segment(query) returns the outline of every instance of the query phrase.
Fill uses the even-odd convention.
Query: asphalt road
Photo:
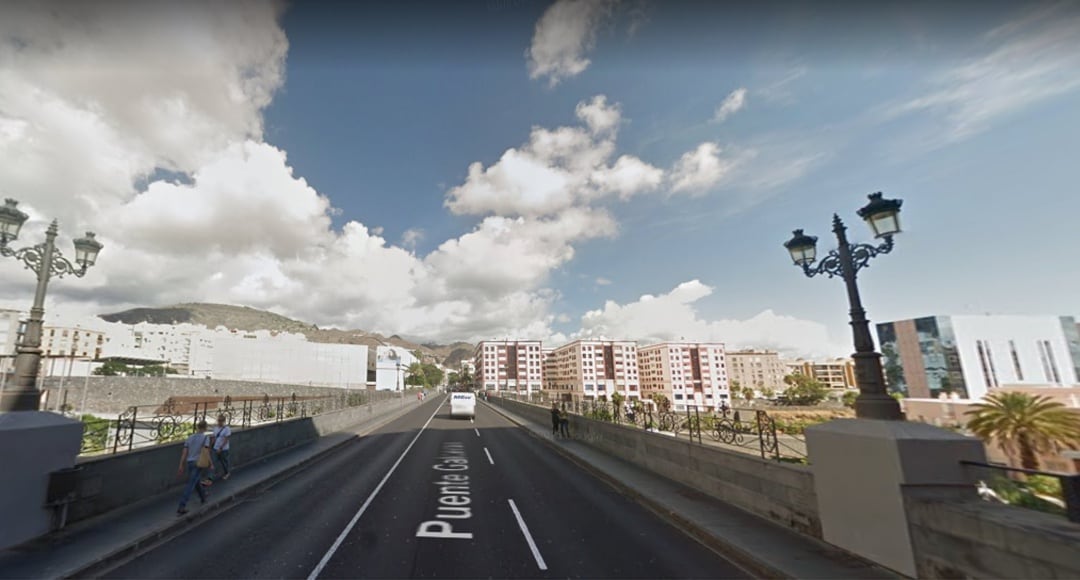
[[[284,481],[107,573],[109,578],[547,578],[746,578],[744,572],[558,454],[489,408],[478,404],[476,421],[450,419],[442,395]]]

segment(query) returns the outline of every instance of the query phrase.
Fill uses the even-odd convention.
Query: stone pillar
[[[81,422],[48,412],[24,411],[0,414],[0,464],[5,472],[0,479],[0,539],[0,549],[16,545],[51,531],[52,523],[51,509],[45,507],[46,496],[50,472],[73,467],[80,449],[83,427]]]
[[[981,440],[919,422],[857,419],[841,419],[807,428],[806,437],[824,540],[834,545],[910,577],[916,577],[916,557],[912,545],[905,506],[905,494],[916,491],[922,495],[939,492],[954,497],[958,494],[976,495],[973,479],[967,475],[959,461],[986,461],[985,449]]]

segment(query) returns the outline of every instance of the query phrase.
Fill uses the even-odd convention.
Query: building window
[[[996,372],[993,366],[989,344],[985,341],[977,340],[976,343],[977,350],[987,388],[992,388],[998,386]]]
[[[1060,376],[1052,350],[1051,346],[1049,341],[1043,340],[1037,342],[1040,353],[1041,361],[1043,365],[1046,381],[1055,384],[1061,384]]]
[[[1016,347],[1014,341],[1010,340],[1009,343],[1010,351],[1015,373],[1017,381],[1022,381],[1024,380]]]

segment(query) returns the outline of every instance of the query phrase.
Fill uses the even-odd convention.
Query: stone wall
[[[176,473],[183,443],[173,443],[109,455],[84,459],[79,462],[77,499],[69,507],[68,522],[76,522],[172,490],[179,490],[184,482]],[[361,406],[304,418],[263,425],[234,432],[230,440],[230,458],[233,466],[240,467],[302,443],[310,441],[328,433],[344,430],[388,415],[406,406],[401,400],[394,399],[375,403],[371,407]]]
[[[687,485],[718,499],[818,538],[822,536],[812,473],[805,466],[785,464],[748,455],[694,443],[666,435],[646,432],[637,428],[570,415],[570,429],[575,439],[663,476]],[[490,400],[527,420],[546,426],[550,426],[550,413],[543,407],[494,397]]]
[[[1069,579],[1080,578],[1080,524],[1072,523],[1061,516],[976,500],[928,498],[909,493],[905,501],[919,578],[1010,578]]]
[[[85,413],[108,418],[121,413],[132,405],[160,405],[170,397],[177,396],[253,396],[288,397],[294,393],[301,397],[314,397],[341,394],[345,390],[337,388],[245,381],[165,377],[74,377],[63,381],[67,405],[76,412]],[[44,387],[49,392],[48,409],[56,409],[64,401],[65,395],[60,392],[60,377],[51,377],[44,380]]]

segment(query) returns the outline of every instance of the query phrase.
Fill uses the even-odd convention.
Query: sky
[[[106,247],[86,277],[52,280],[47,310],[74,316],[200,300],[260,307],[324,326],[357,328],[427,341],[538,338],[554,344],[581,337],[658,340],[719,340],[733,347],[775,348],[791,356],[836,356],[851,352],[846,295],[839,279],[807,278],[793,266],[782,245],[797,227],[819,237],[819,254],[836,247],[829,229],[833,212],[846,221],[853,243],[875,241],[856,213],[875,190],[904,201],[896,247],[859,274],[863,301],[874,322],[941,314],[1076,314],[1080,275],[1073,265],[1080,197],[1075,194],[1080,138],[1080,3],[950,2],[745,2],[483,0],[476,2],[5,2],[0,12],[0,193],[32,215],[15,247],[39,243],[50,219],[60,220],[60,248],[70,257],[70,239],[92,229]],[[28,309],[34,278],[13,259],[0,260],[0,307]]]

